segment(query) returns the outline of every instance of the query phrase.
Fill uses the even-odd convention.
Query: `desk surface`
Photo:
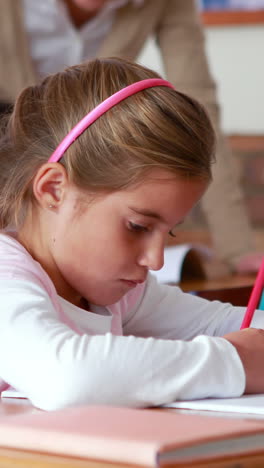
[[[255,279],[255,276],[241,276],[238,275],[234,276],[228,276],[215,280],[190,280],[180,283],[181,289],[186,292],[194,291],[199,296],[209,300],[218,300],[224,302],[228,302],[236,306],[242,306],[246,307],[250,296]]]
[[[207,291],[214,290],[229,289],[245,287],[252,287],[255,281],[256,275],[226,275],[221,278],[215,279],[193,279],[182,281],[179,285],[183,291]]]
[[[141,467],[132,465],[116,464],[105,462],[100,462],[92,460],[84,460],[68,457],[48,455],[40,453],[24,452],[26,451],[6,449],[0,447],[0,468],[84,468],[143,468]],[[254,455],[242,457],[228,457],[217,460],[208,461],[205,463],[195,463],[180,465],[167,465],[167,468],[177,468],[181,467],[186,468],[263,468],[264,464],[264,452],[263,455]],[[0,418],[6,416],[25,413],[31,413],[39,411],[35,408],[25,399],[5,398],[0,401]],[[162,409],[161,411],[174,411],[176,410]]]

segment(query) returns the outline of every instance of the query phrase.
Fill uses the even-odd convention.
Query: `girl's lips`
[[[138,284],[142,284],[145,280],[144,279],[140,280],[128,280],[124,279],[120,281],[124,282],[126,284],[130,287],[134,287],[138,285]]]

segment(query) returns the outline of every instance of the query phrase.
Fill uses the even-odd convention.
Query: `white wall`
[[[248,26],[209,27],[205,28],[207,53],[213,75],[218,84],[219,101],[222,107],[222,126],[226,133],[253,134],[264,134],[264,25]],[[161,57],[153,39],[150,39],[139,58],[140,62],[164,75]]]

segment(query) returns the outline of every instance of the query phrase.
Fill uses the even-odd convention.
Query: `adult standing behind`
[[[202,201],[202,206],[210,229],[217,254],[233,272],[255,272],[259,267],[262,255],[254,250],[253,235],[245,209],[242,195],[233,165],[232,156],[220,129],[218,104],[215,84],[209,72],[205,51],[203,31],[196,5],[194,0],[46,0],[40,3],[33,0],[0,0],[1,15],[0,20],[0,102],[5,103],[13,102],[20,89],[49,74],[62,70],[65,66],[75,64],[94,57],[117,56],[135,60],[150,35],[155,35],[161,52],[167,77],[177,89],[193,96],[204,103],[214,124],[217,135],[217,146],[216,163],[213,168],[213,182]]]

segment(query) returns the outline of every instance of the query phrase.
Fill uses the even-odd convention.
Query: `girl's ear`
[[[34,178],[33,185],[33,192],[36,199],[40,206],[44,208],[53,207],[57,207],[63,202],[68,184],[69,183],[67,173],[65,169],[61,164],[57,163],[44,163],[40,168]]]

